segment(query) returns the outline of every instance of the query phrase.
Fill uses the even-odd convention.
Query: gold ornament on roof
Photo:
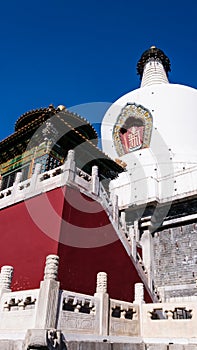
[[[62,111],[66,109],[67,108],[63,105],[58,105],[57,108],[58,110]]]

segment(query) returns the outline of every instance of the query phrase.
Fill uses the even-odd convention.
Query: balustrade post
[[[4,291],[5,292],[11,291],[11,285],[13,274],[13,268],[14,267],[5,265],[6,266],[2,266],[0,276],[0,293],[1,295]]]
[[[136,240],[135,231],[133,226],[129,226],[129,236],[131,244],[131,252],[133,257],[136,262],[137,259],[137,251]]]
[[[17,172],[16,175],[15,180],[13,185],[15,186],[17,184],[21,181],[22,176],[22,172]]]
[[[64,163],[63,168],[62,181],[64,185],[65,183],[65,182],[69,181],[73,182],[75,177],[76,166],[75,161],[75,151],[73,150],[69,150],[68,153],[66,160]]]
[[[8,266],[6,265],[7,266],[2,266],[0,274],[0,300],[3,294],[4,293],[11,292],[11,285],[13,274],[13,268],[12,266]]]
[[[145,230],[142,236],[140,241],[142,248],[143,263],[144,263],[147,273],[148,280],[148,284],[151,291],[153,291],[153,255],[154,257],[153,250],[153,238],[149,230]]]
[[[137,304],[139,307],[139,317],[140,331],[142,337],[143,331],[143,304],[145,303],[144,298],[144,287],[143,283],[136,283],[134,286],[134,299],[133,304]]]
[[[138,225],[138,220],[135,220],[134,223],[134,231],[136,242],[139,242],[140,238],[140,233]]]
[[[96,293],[93,295],[98,298],[99,298],[100,302],[99,305],[99,335],[106,336],[109,334],[109,296],[107,292],[107,274],[104,272],[100,272],[97,274],[97,278]]]
[[[139,304],[144,303],[144,287],[143,283],[135,283],[134,290],[134,298],[135,298],[133,303],[137,304],[141,305]]]
[[[118,201],[118,197],[119,196],[115,195],[112,197],[113,213],[113,220],[118,226],[119,220],[119,212]]]
[[[58,272],[59,258],[57,255],[49,255],[46,259],[46,263],[44,273],[44,280],[40,284],[40,289],[37,304],[37,311],[35,324],[35,328],[42,329],[48,329],[56,327],[56,320],[58,304],[59,292],[60,283],[56,280]]]
[[[126,220],[126,216],[125,211],[121,211],[121,215],[120,219],[122,228],[125,233],[127,231]]]
[[[38,176],[41,172],[42,165],[38,163],[35,166],[34,172],[31,178],[30,183],[29,191],[31,192],[35,192],[33,191],[35,190]]]
[[[98,172],[98,168],[97,166],[93,166],[92,169],[91,185],[91,192],[96,195],[100,194],[99,193],[99,181]]]
[[[13,184],[13,190],[12,195],[14,195],[15,197],[18,188],[18,184],[20,183],[22,176],[22,172],[17,172],[16,175],[15,180]]]

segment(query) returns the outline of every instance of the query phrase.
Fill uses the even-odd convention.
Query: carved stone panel
[[[94,334],[96,334],[96,322],[95,315],[91,314],[76,313],[67,311],[62,311],[61,316],[59,324],[59,328],[67,332],[74,333],[77,329],[77,333]]]

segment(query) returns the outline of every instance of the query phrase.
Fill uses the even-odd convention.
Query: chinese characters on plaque
[[[130,128],[124,133],[122,134],[120,131],[120,136],[121,142],[123,146],[125,153],[127,153],[132,150],[138,148],[142,145],[143,141],[143,134],[144,128],[143,126],[137,127],[138,126],[133,126]]]
[[[116,151],[119,156],[135,151],[139,149],[149,147],[151,138],[152,131],[153,119],[151,114],[149,110],[142,106],[134,103],[129,103],[124,107],[122,108],[121,112],[117,118],[116,123],[113,130],[113,138]]]

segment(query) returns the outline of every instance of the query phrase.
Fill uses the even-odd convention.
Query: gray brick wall
[[[154,274],[154,284],[158,287],[163,286],[188,285],[188,289],[178,290],[174,293],[176,296],[197,295],[197,288],[192,290],[190,287],[194,286],[195,280],[197,277],[197,224],[191,224],[183,226],[167,229],[155,233],[153,242],[154,260],[153,272]]]

